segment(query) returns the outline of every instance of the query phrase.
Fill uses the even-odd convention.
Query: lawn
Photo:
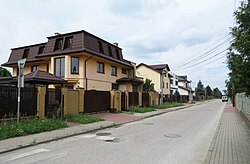
[[[166,103],[165,103],[158,105],[152,106],[152,108],[159,109],[163,109],[175,107],[183,106],[184,104],[183,103],[171,102],[172,103],[168,102]]]
[[[89,115],[83,114],[70,114],[72,115],[67,115],[65,116],[65,120],[68,122],[73,122],[78,123],[85,124],[101,121],[103,121],[103,119],[96,116]]]
[[[57,129],[68,127],[66,122],[71,122],[85,124],[91,123],[99,121],[103,121],[104,120],[100,118],[95,116],[80,114],[75,114],[73,115],[68,115],[63,119],[39,119],[21,120],[19,124],[13,121],[11,122],[4,122],[0,123],[0,140],[1,140],[14,137],[21,136],[38,133],[47,131],[51,131]]]
[[[33,134],[46,131],[49,131],[61,128],[67,127],[67,125],[65,121],[64,120],[52,119],[32,119],[30,120],[24,120],[19,122],[21,123],[17,124],[16,122],[6,122],[0,123],[0,140],[18,136],[22,136],[30,134]]]
[[[129,112],[138,113],[143,113],[150,112],[154,111],[154,108],[148,108],[138,107],[134,107],[136,108],[131,108],[130,107]]]

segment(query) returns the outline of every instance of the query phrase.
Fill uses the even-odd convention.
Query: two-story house
[[[17,76],[18,72],[17,61],[21,59],[26,59],[24,74],[27,74],[36,70],[45,71],[57,77],[59,77],[67,81],[67,83],[63,85],[72,88],[76,88],[80,87],[89,90],[93,89],[107,91],[114,89],[120,89],[124,91],[139,91],[141,88],[142,81],[136,78],[135,73],[135,64],[123,58],[122,50],[117,43],[112,44],[86,31],[82,30],[63,34],[56,33],[53,36],[47,37],[48,41],[43,43],[25,46],[11,49],[12,51],[8,60],[6,63],[2,64],[2,66],[11,67],[13,68],[13,76]]]
[[[191,86],[191,82],[192,81],[188,80],[187,76],[178,76],[178,91],[180,95],[192,95],[193,93]]]
[[[170,89],[170,95],[172,95],[176,93],[177,90],[178,92],[178,76],[174,73],[172,71],[169,73],[170,81],[170,87],[171,91]]]
[[[168,64],[151,65],[143,64],[145,63],[140,63],[136,68],[136,76],[143,78],[144,80],[147,79],[151,80],[154,85],[154,89],[159,93],[164,95],[169,95],[170,93],[170,80],[168,72],[170,71]]]

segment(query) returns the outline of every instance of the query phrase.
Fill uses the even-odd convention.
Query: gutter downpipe
[[[84,61],[84,76],[86,80],[85,90],[87,90],[88,85],[87,84],[88,81],[87,76],[87,69],[86,71],[87,66],[86,65],[88,60],[92,58],[94,56],[92,55]]]

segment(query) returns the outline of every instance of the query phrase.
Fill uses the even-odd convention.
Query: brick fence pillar
[[[46,95],[46,87],[44,87],[40,86],[39,88],[38,86],[37,101],[37,116],[42,119],[43,118],[45,117],[45,107],[46,103],[45,105]]]

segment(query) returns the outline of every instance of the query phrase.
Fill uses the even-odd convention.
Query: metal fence
[[[110,91],[101,91],[91,90],[87,90],[85,91],[84,100],[84,111],[85,113],[98,112],[110,110]]]
[[[17,115],[17,91],[18,91],[17,87],[9,86],[0,86],[0,119],[7,118],[15,118]],[[28,116],[35,116],[37,113],[37,89],[35,88],[21,88],[20,97],[21,95],[20,108],[20,115],[21,117]]]
[[[250,98],[245,96],[245,93],[239,93],[237,94],[236,95],[236,100],[235,98],[236,102],[236,108],[244,114],[248,119],[249,121],[250,119]]]

